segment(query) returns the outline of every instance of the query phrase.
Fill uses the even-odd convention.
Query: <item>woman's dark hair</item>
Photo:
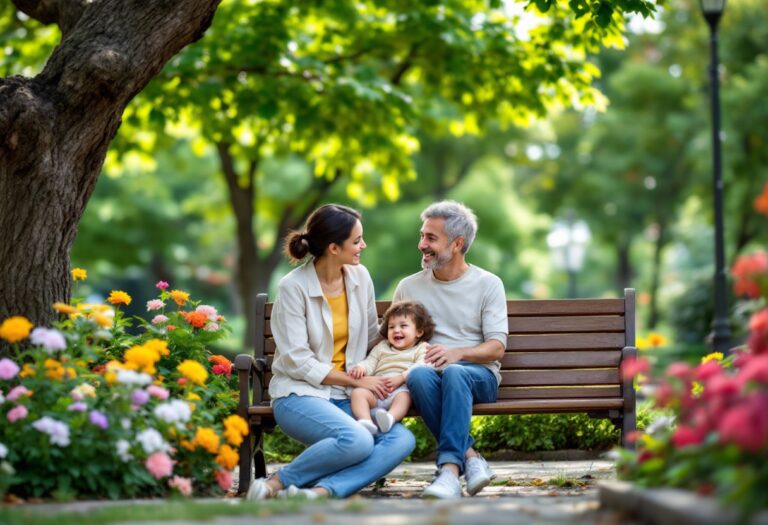
[[[432,338],[435,328],[435,324],[431,316],[427,311],[422,304],[414,301],[400,301],[391,304],[382,317],[382,322],[380,326],[379,332],[386,340],[388,331],[388,325],[391,318],[397,316],[409,317],[414,323],[417,330],[423,332],[422,336],[418,339],[418,342],[426,341]]]
[[[341,245],[348,239],[356,223],[361,220],[361,213],[351,208],[336,204],[327,204],[316,209],[308,218],[302,231],[292,231],[285,237],[284,251],[289,260],[294,263],[299,262],[309,255],[317,258],[323,255],[327,247],[333,243]]]

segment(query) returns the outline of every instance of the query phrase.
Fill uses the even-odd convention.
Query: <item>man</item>
[[[506,300],[503,284],[498,277],[464,260],[477,232],[477,221],[473,212],[462,204],[452,201],[442,201],[431,205],[423,212],[419,248],[422,253],[422,271],[401,280],[392,300],[414,300],[423,304],[436,322],[436,330],[424,360],[442,371],[426,366],[410,371],[407,382],[415,406],[438,443],[438,476],[423,492],[423,497],[442,498],[462,497],[460,475],[464,475],[468,494],[473,496],[489,484],[494,475],[483,458],[472,448],[473,439],[468,435],[473,403],[495,402],[498,393],[500,361],[504,354],[508,332]]]

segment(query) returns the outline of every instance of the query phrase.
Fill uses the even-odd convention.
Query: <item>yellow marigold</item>
[[[168,345],[167,341],[162,340],[158,339],[150,339],[144,343],[144,347],[148,348],[157,352],[161,356],[168,356],[170,352],[169,353]]]
[[[69,304],[60,302],[55,302],[52,306],[54,310],[59,313],[66,314],[73,314],[77,313],[77,309]]]
[[[129,294],[123,291],[117,290],[113,290],[107,299],[108,302],[114,305],[122,305],[120,304],[128,305],[131,303],[132,299]]]
[[[52,359],[45,359],[44,366],[46,369],[45,375],[51,379],[56,380],[62,380],[66,372],[64,368],[59,361]]]
[[[667,345],[668,341],[664,335],[657,333],[653,332],[648,335],[648,341],[649,345],[655,348]]]
[[[244,419],[238,415],[230,415],[224,421],[224,431],[223,433],[229,444],[236,446],[238,446],[242,443],[244,436],[248,435],[249,431],[248,425]]]
[[[155,364],[160,358],[160,354],[155,350],[148,348],[145,346],[134,346],[125,351],[124,358],[127,363],[136,365],[143,372],[150,374],[154,374],[156,371]]]
[[[15,343],[28,337],[33,326],[27,318],[20,316],[15,316],[5,319],[0,326],[0,338],[4,339],[10,343]]]
[[[194,440],[194,443],[212,454],[217,454],[219,449],[220,439],[213,429],[208,427],[199,427],[196,432]]]
[[[186,399],[192,401],[197,401],[201,400],[201,397],[197,394],[193,392],[189,392]]]
[[[96,324],[102,328],[111,328],[113,325],[113,318],[109,316],[102,313],[92,313],[89,317],[93,319],[96,323]]]
[[[189,440],[183,439],[179,441],[179,443],[181,447],[185,449],[190,451],[194,451],[196,447],[195,443]]]
[[[215,460],[217,463],[227,470],[232,470],[237,465],[239,457],[237,452],[232,448],[226,444],[221,446],[219,453]]]
[[[73,268],[71,271],[71,275],[73,280],[76,281],[85,280],[87,277],[87,272],[85,269],[79,268]]]
[[[199,385],[203,385],[208,377],[208,373],[203,365],[196,361],[190,360],[185,360],[177,366],[177,370],[189,381]]]
[[[33,377],[37,374],[36,373],[35,367],[29,364],[24,364],[22,368],[22,370],[19,374],[19,377],[24,378],[29,377]]]
[[[184,306],[188,300],[190,293],[179,290],[172,290],[169,294],[176,304],[180,306]]]
[[[724,357],[724,354],[720,352],[712,352],[701,359],[702,364],[707,362],[710,361],[714,360],[721,363]]]
[[[96,391],[93,385],[87,383],[83,383],[75,387],[71,392],[72,397],[78,397],[82,398],[87,397],[96,398]]]

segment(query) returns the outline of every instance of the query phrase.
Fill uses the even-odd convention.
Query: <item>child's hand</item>
[[[396,375],[387,377],[386,384],[391,391],[401,386],[406,382],[405,378],[401,373]]]
[[[348,375],[354,379],[359,379],[365,376],[365,369],[360,366],[356,366],[352,368],[352,369],[348,371]]]

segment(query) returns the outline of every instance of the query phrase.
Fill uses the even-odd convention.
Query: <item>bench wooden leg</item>
[[[636,415],[634,411],[625,411],[622,418],[621,439],[623,447],[630,450],[635,450],[635,442],[628,440],[628,436],[632,433],[636,431]]]
[[[254,436],[255,440],[253,452],[254,472],[256,478],[266,477],[267,475],[265,453],[264,455],[263,444],[264,434],[263,430],[259,427],[258,434]]]
[[[239,477],[238,494],[244,494],[247,492],[252,480],[253,451],[254,441],[254,429],[252,426],[249,434],[242,442],[239,449]]]

